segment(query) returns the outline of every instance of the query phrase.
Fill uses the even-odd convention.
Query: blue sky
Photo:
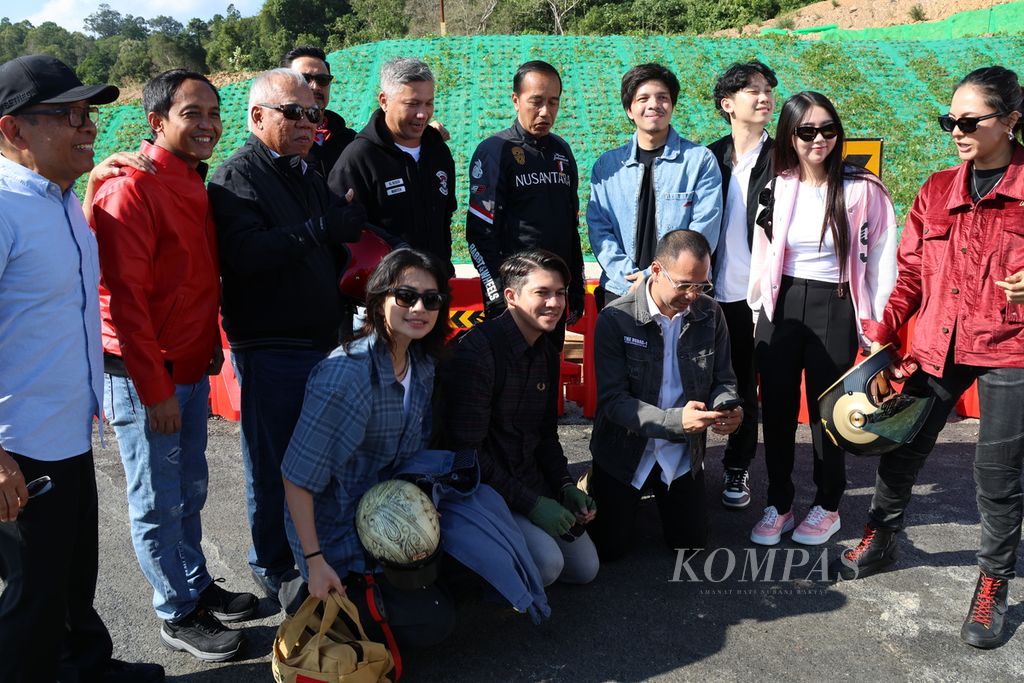
[[[23,0],[0,0],[0,17],[7,17],[14,23],[26,19],[37,26],[45,21],[52,21],[72,31],[84,31],[83,22],[85,17],[95,12],[103,0],[39,0],[27,2]],[[170,15],[185,24],[193,16],[208,20],[215,14],[225,14],[230,0],[106,0],[106,4],[123,14],[130,14],[150,18],[160,15]],[[234,0],[233,4],[243,16],[255,15],[262,6],[264,0]]]

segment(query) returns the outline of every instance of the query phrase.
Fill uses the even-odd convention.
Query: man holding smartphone
[[[721,308],[709,295],[711,246],[703,235],[691,230],[674,230],[657,241],[649,277],[601,310],[595,330],[595,355],[598,389],[598,406],[590,445],[594,464],[588,489],[602,512],[589,527],[602,561],[612,560],[627,553],[634,534],[633,521],[643,492],[653,490],[659,509],[665,542],[671,549],[697,549],[706,546],[707,519],[704,489],[703,462],[707,429],[723,435],[733,433],[742,422],[743,413],[730,360],[729,335]]]

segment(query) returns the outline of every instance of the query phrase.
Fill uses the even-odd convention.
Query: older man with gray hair
[[[381,70],[379,101],[380,108],[372,115],[368,124],[345,150],[329,175],[330,189],[338,196],[352,188],[358,201],[365,205],[370,222],[398,240],[436,256],[448,265],[449,275],[455,275],[451,263],[451,218],[457,206],[453,157],[440,132],[429,124],[434,111],[435,82],[429,67],[422,61],[411,58],[396,58],[385,63]]]
[[[259,74],[251,86],[246,123],[252,134],[245,144],[220,166],[209,183],[209,197],[217,228],[223,292],[222,315],[241,392],[241,446],[246,475],[248,513],[253,543],[248,556],[255,580],[275,602],[282,583],[297,575],[284,527],[284,498],[280,466],[302,406],[306,380],[312,370],[337,344],[343,316],[338,284],[342,244],[357,239],[365,221],[364,209],[347,197],[332,197],[323,178],[304,162],[323,114],[302,75],[289,69],[276,69]]]

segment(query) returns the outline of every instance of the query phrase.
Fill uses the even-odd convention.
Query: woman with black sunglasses
[[[800,92],[787,100],[781,110],[774,151],[775,178],[764,192],[753,243],[748,302],[757,317],[755,332],[755,355],[761,383],[763,430],[768,478],[767,504],[762,518],[750,533],[752,542],[772,546],[796,526],[792,474],[800,397],[800,380],[803,372],[815,458],[813,465],[816,492],[809,513],[793,533],[793,540],[810,546],[825,543],[840,527],[838,508],[846,484],[845,452],[823,434],[816,398],[854,363],[858,349],[870,345],[861,328],[861,319],[878,319],[895,281],[896,224],[891,199],[879,179],[864,169],[843,164],[844,128],[830,100],[817,92]]]
[[[282,465],[287,506],[285,520],[289,543],[310,595],[323,599],[330,593],[359,585],[363,572],[368,570],[356,531],[355,512],[360,496],[377,483],[391,479],[413,453],[426,447],[432,425],[430,406],[435,364],[449,331],[448,314],[449,290],[445,267],[433,255],[404,248],[386,255],[367,282],[366,319],[356,337],[333,351],[328,358],[318,364],[309,377],[303,407]],[[426,646],[443,640],[453,627],[454,613],[450,600],[435,586],[415,591],[398,591],[382,576],[376,579],[392,630],[400,645]],[[350,590],[347,595],[359,608],[371,638],[383,642],[366,610],[366,591]]]
[[[1024,95],[1015,72],[995,65],[970,72],[955,88],[948,114],[938,117],[941,128],[950,134],[962,164],[933,174],[920,190],[910,210],[898,249],[899,278],[880,322],[867,325],[864,333],[877,344],[899,343],[896,333],[915,313],[917,317],[909,352],[894,375],[908,376],[903,393],[935,397],[928,418],[913,441],[881,457],[867,527],[859,546],[844,553],[840,568],[845,578],[863,577],[886,568],[896,560],[895,533],[901,529],[914,482],[957,400],[977,378],[981,415],[974,465],[977,502],[981,520],[981,540],[977,560],[981,571],[960,637],[970,645],[987,649],[1000,644],[1007,603],[1008,580],[1013,577],[1021,533],[1022,511],[1021,471],[1024,458],[1024,164],[1024,149],[1020,144]]]

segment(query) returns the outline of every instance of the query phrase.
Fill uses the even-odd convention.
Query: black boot
[[[884,570],[894,563],[897,557],[896,544],[896,530],[878,528],[869,523],[865,527],[864,535],[859,544],[855,548],[844,551],[837,560],[832,563],[831,574],[844,580],[851,580],[866,577]]]
[[[968,615],[961,629],[961,637],[964,642],[975,647],[987,649],[995,647],[1001,643],[1005,616],[1007,608],[1008,580],[988,576],[983,571],[979,577],[971,603]]]

